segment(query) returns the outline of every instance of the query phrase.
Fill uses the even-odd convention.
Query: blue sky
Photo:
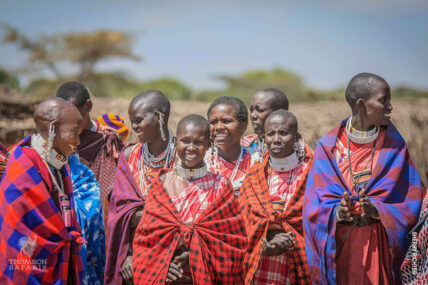
[[[0,0],[0,21],[19,28],[27,35],[35,37],[41,34],[63,33],[70,31],[91,31],[97,29],[114,29],[135,33],[135,43],[134,52],[145,59],[139,63],[126,60],[111,60],[98,65],[101,70],[122,70],[137,78],[148,79],[164,76],[176,77],[195,89],[217,88],[223,85],[213,77],[219,74],[236,75],[251,69],[285,68],[300,74],[310,87],[327,89],[345,85],[354,74],[364,71],[373,72],[386,78],[391,85],[408,84],[428,90],[428,0],[362,0],[356,1],[346,0],[260,1],[251,0],[233,1],[186,1],[158,0],[154,1],[132,0],[116,1],[110,0],[62,1]],[[12,45],[0,45],[0,66],[12,69],[19,67],[25,62],[25,54]]]

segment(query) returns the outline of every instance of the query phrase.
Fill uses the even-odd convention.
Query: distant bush
[[[19,89],[20,88],[20,84],[18,78],[7,71],[3,69],[0,69],[0,84],[5,85],[8,87],[15,89]]]
[[[392,93],[393,99],[394,97],[401,98],[428,98],[428,91],[424,90],[420,90],[412,87],[405,86],[401,86],[393,89]]]
[[[246,72],[238,76],[233,76],[223,75],[216,77],[227,85],[226,89],[218,91],[202,91],[197,94],[197,99],[203,101],[211,101],[217,97],[224,95],[235,96],[241,99],[248,104],[251,100],[251,98],[256,92],[266,88],[276,88],[281,90],[286,93],[290,101],[304,101],[309,99],[309,95],[300,76],[292,72],[277,68],[269,70],[254,70]]]
[[[175,79],[165,77],[167,78],[161,78],[149,81],[145,81],[138,85],[139,89],[140,89],[139,93],[143,91],[153,89],[162,91],[163,93],[167,95],[169,99],[176,100],[190,100],[192,92],[191,89],[184,84],[179,81]]]

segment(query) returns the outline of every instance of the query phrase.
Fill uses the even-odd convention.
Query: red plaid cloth
[[[181,237],[184,241],[184,246],[190,249],[189,264],[194,284],[242,284],[242,261],[246,245],[245,229],[236,199],[230,186],[219,193],[217,198],[192,224],[184,224],[167,191],[158,177],[153,182],[148,193],[145,210],[136,232],[133,247],[134,284],[164,284],[170,262]]]
[[[270,224],[275,223],[280,224],[285,232],[291,232],[295,234],[295,239],[296,243],[293,249],[287,252],[287,256],[289,265],[289,277],[292,284],[310,284],[310,280],[304,244],[302,222],[302,213],[303,197],[306,185],[306,180],[313,157],[313,151],[305,145],[306,155],[304,160],[305,164],[303,172],[300,176],[298,185],[295,189],[282,215],[273,209],[269,190],[267,182],[268,176],[266,170],[269,162],[268,155],[266,155],[264,161],[253,166],[248,173],[241,188],[240,194],[238,199],[244,219],[248,236],[248,246],[244,261],[245,284],[252,284],[255,279],[255,274],[260,265],[267,269],[262,271],[277,272],[275,268],[278,264],[275,262],[268,270],[266,266],[271,266],[267,263],[261,262],[262,251],[261,244],[262,238],[266,236]],[[262,272],[259,279],[262,283],[264,278],[268,279],[267,284],[283,284],[276,281],[278,275]]]
[[[286,253],[279,256],[263,256],[260,260],[258,267],[254,275],[254,278],[252,283],[253,285],[272,284],[291,284],[289,276],[289,261]]]
[[[303,160],[296,168],[291,171],[285,172],[281,172],[273,171],[268,165],[266,168],[268,176],[268,187],[272,201],[279,200],[284,200],[285,202],[284,208],[288,207],[288,203],[292,198],[296,189],[298,189],[302,175],[307,165]],[[254,275],[253,284],[290,284],[289,271],[289,261],[286,253],[279,256],[271,256],[263,255],[259,263],[259,266]],[[292,174],[290,183],[289,185],[290,176]]]
[[[197,180],[189,182],[186,189],[176,196],[172,198],[172,200],[178,211],[184,223],[190,223],[197,219],[208,207],[212,203],[215,201],[219,193],[220,193],[229,187],[229,183],[226,178],[209,172],[207,175]],[[183,179],[174,172],[172,171],[166,174],[167,176],[165,183],[165,185],[169,182],[172,187],[180,187],[184,183]]]
[[[209,171],[220,175],[228,179],[232,182],[244,179],[247,173],[251,166],[259,160],[259,154],[253,150],[249,148],[243,146],[244,154],[238,168],[235,176],[231,177],[233,173],[237,161],[229,162],[219,156],[211,155],[211,152],[209,150],[209,154],[206,160],[207,162],[207,166]]]
[[[79,253],[81,246],[85,241],[81,234],[81,229],[77,222],[74,204],[72,186],[68,170],[64,166],[61,170],[66,193],[69,197],[71,210],[69,211],[71,223],[70,227],[66,227],[61,213],[58,209],[52,197],[55,187],[46,164],[35,150],[29,147],[31,143],[31,137],[27,137],[24,141],[20,142],[11,155],[3,178],[0,185],[0,284],[63,284],[72,279],[75,284],[81,284],[84,280],[83,264]],[[69,276],[69,266],[73,267],[74,276]]]
[[[272,200],[285,200],[286,202],[285,207],[287,207],[287,203],[291,198],[294,193],[294,190],[298,188],[298,184],[300,183],[300,179],[307,165],[303,160],[296,168],[291,171],[285,172],[278,172],[273,170],[269,167],[267,167],[268,175],[268,186],[270,194]],[[291,182],[289,186],[290,174],[291,176]]]

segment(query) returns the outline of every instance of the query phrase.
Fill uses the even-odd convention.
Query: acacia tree
[[[112,30],[100,30],[91,32],[79,33],[70,33],[54,35],[41,35],[34,38],[30,38],[22,33],[17,29],[7,25],[3,25],[4,34],[3,39],[3,43],[15,44],[29,55],[29,59],[28,63],[22,70],[27,72],[31,72],[43,70],[48,70],[56,79],[60,79],[64,77],[64,70],[60,67],[62,63],[67,63],[78,68],[78,73],[74,76],[79,80],[90,80],[95,74],[95,66],[101,61],[112,58],[121,58],[135,60],[140,60],[139,56],[133,53],[132,48],[134,39],[131,34]]]

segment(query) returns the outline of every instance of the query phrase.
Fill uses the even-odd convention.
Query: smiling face
[[[238,121],[237,117],[237,113],[235,107],[230,105],[223,104],[219,104],[212,109],[209,115],[208,119],[210,126],[210,135],[214,142],[217,147],[223,150],[227,150],[229,146],[233,146],[240,143],[241,137],[247,126],[247,123],[242,123]]]
[[[53,148],[59,153],[63,155],[67,156],[77,151],[77,146],[80,142],[80,134],[83,129],[82,118],[80,114],[77,109],[73,107],[63,109],[60,120],[55,124],[55,129],[56,135],[53,144]]]
[[[293,122],[289,117],[278,115],[274,115],[267,120],[265,124],[265,141],[270,155],[275,158],[283,158],[291,154],[294,150],[294,143],[296,139],[297,133],[296,128]]]
[[[385,82],[381,81],[377,81],[374,85],[371,92],[370,98],[364,101],[364,117],[368,125],[380,125],[384,126],[388,125],[390,119],[390,115],[393,108],[391,104],[391,94],[389,85]]]
[[[204,160],[205,154],[208,149],[210,145],[209,134],[206,127],[196,125],[190,122],[182,124],[177,133],[177,143],[176,150],[181,162],[181,166],[184,168],[201,168],[204,164]]]
[[[264,125],[266,120],[270,113],[274,111],[272,108],[274,97],[271,93],[262,92],[262,91],[257,93],[252,97],[250,106],[249,111],[250,109],[250,116],[252,123],[253,128],[255,133],[260,137],[265,133]]]
[[[137,134],[139,142],[144,143],[152,142],[161,136],[160,135],[159,122],[158,118],[155,114],[153,108],[150,104],[145,103],[144,100],[130,106],[128,112],[132,128]]]

